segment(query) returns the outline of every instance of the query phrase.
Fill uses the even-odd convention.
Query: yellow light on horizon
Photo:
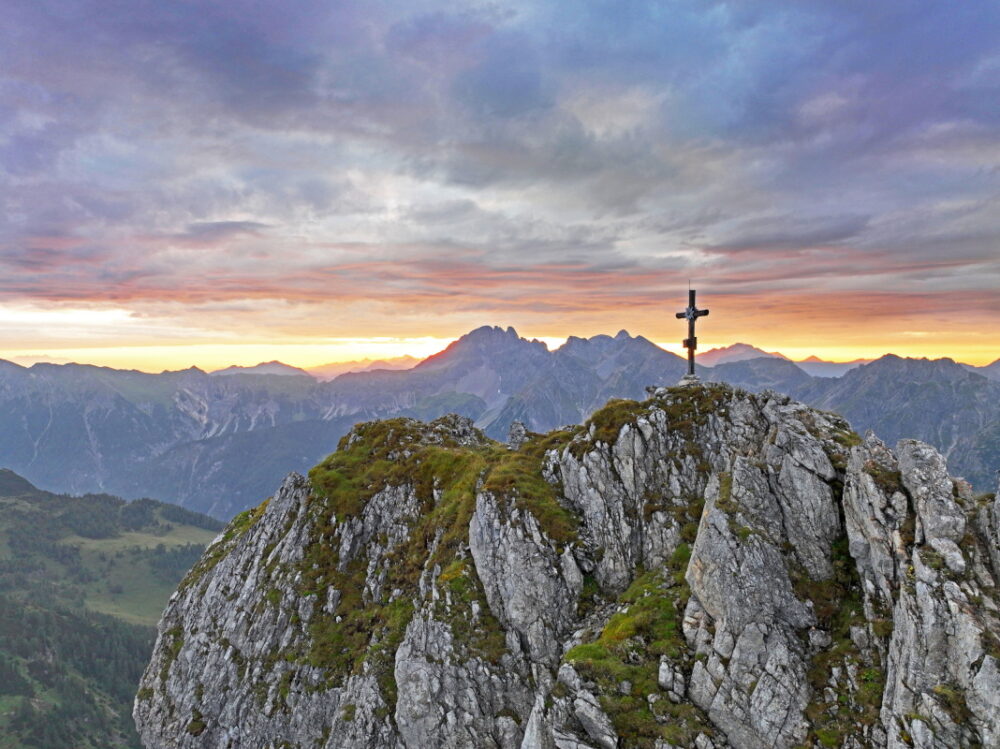
[[[304,342],[287,343],[269,342],[234,343],[229,341],[182,343],[171,345],[141,345],[53,347],[0,351],[0,357],[27,366],[37,362],[65,363],[70,362],[149,372],[185,369],[192,366],[211,371],[231,366],[252,366],[264,362],[277,360],[289,365],[307,369],[333,363],[389,359],[406,356],[422,359],[444,350],[456,338],[426,336],[412,337],[333,338],[314,343]],[[847,362],[859,359],[875,359],[887,353],[916,358],[950,358],[981,367],[995,361],[1000,353],[989,346],[965,347],[959,352],[936,352],[927,349],[926,342],[915,337],[890,348],[849,346],[784,347],[755,344],[761,350],[778,352],[797,362],[815,354],[825,361]],[[653,341],[655,345],[685,358],[686,352],[679,342]],[[565,343],[565,337],[538,336],[552,351]],[[713,341],[699,343],[699,354],[736,342]]]
[[[0,352],[0,357],[24,365],[40,362],[64,363],[71,362],[150,372],[185,369],[194,366],[209,372],[231,366],[253,366],[260,363],[277,360],[289,365],[306,369],[327,364],[368,359],[376,360],[396,358],[407,355],[422,359],[444,349],[453,339],[430,337],[415,338],[333,339],[318,343],[232,343],[228,342],[138,346],[117,346],[36,350],[20,350]]]

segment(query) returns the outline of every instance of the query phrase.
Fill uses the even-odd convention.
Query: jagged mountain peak
[[[894,354],[887,354],[875,360],[848,372],[844,377],[862,378],[894,373],[921,380],[945,378],[951,380],[982,376],[975,372],[947,357],[937,359],[904,357]]]
[[[746,343],[738,342],[731,345],[712,349],[697,355],[697,362],[703,366],[713,366],[723,363],[761,357],[769,357],[783,359],[788,359],[784,355],[776,352],[768,352]]]
[[[462,336],[450,344],[442,351],[427,358],[415,366],[413,370],[428,371],[450,366],[458,362],[474,359],[480,360],[484,358],[514,355],[520,351],[537,357],[548,353],[547,347],[540,341],[521,338],[513,327],[504,328],[497,326],[482,326]]]
[[[918,734],[931,746],[995,745],[1000,735],[1000,633],[991,581],[1000,576],[996,536],[1000,510],[995,499],[975,500],[966,484],[948,477],[942,457],[925,444],[903,440],[894,451],[873,437],[861,440],[842,419],[771,393],[756,395],[720,385],[660,389],[648,401],[611,401],[582,427],[531,436],[516,450],[488,440],[460,419],[429,424],[399,419],[357,427],[307,478],[292,474],[269,502],[235,519],[189,575],[166,609],[134,709],[145,747],[224,747],[235,735],[253,743],[352,749],[410,746],[589,747],[691,746],[742,749],[786,749],[797,745],[902,746]]]
[[[623,329],[613,336],[606,334],[598,334],[587,338],[576,336],[569,336],[563,344],[555,352],[570,352],[600,350],[609,350],[617,348],[630,347],[647,348],[651,347],[668,354],[643,336],[632,336],[628,331]]]
[[[486,340],[507,339],[520,340],[520,336],[512,325],[507,327],[484,325],[471,331],[460,337],[460,339],[473,340]]]

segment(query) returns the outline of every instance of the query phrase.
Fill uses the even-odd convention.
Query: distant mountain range
[[[366,359],[342,362],[333,362],[308,368],[308,374],[322,380],[331,380],[345,373],[370,371],[378,369],[395,370],[409,369],[418,364],[421,359],[409,355],[384,359]]]
[[[788,357],[778,352],[768,352],[748,344],[742,343],[736,343],[730,346],[712,349],[696,356],[696,361],[703,366],[715,366],[719,364],[741,361],[764,357],[791,361]],[[794,362],[797,366],[808,374],[817,377],[840,377],[848,371],[864,364],[871,363],[871,359],[859,359],[848,362],[838,362],[826,361],[814,355],[803,360]]]
[[[278,361],[270,361],[247,367],[245,366],[231,366],[224,369],[214,371],[210,373],[214,376],[226,376],[242,374],[257,374],[268,375],[301,376],[311,377],[312,375],[306,370],[291,366]]]
[[[288,365],[278,361],[263,362],[253,366],[232,366],[211,372],[212,376],[222,376],[242,374],[301,376],[310,377],[320,380],[330,380],[347,373],[372,371],[377,369],[398,370],[409,369],[421,362],[420,358],[409,356],[402,356],[386,359],[368,359],[330,363],[304,369]]]
[[[696,355],[696,360],[700,365],[712,367],[721,363],[725,363],[763,357],[777,358],[786,360],[789,358],[780,353],[765,351],[749,344],[739,342],[729,346],[711,349]]]
[[[212,375],[251,374],[267,374],[309,376],[322,380],[331,380],[345,373],[366,372],[380,369],[393,370],[411,369],[423,361],[411,355],[387,359],[335,362],[306,369],[291,366],[278,361],[265,362],[252,366],[233,366],[211,372]],[[774,358],[793,362],[802,370],[813,377],[838,377],[864,364],[872,363],[873,359],[857,359],[845,362],[828,361],[814,355],[801,360],[793,360],[779,352],[769,352],[749,344],[738,342],[728,346],[711,349],[696,355],[696,361],[702,367],[713,367],[721,364],[760,358]],[[966,368],[984,375],[991,379],[1000,380],[1000,359],[989,365],[979,367],[962,363]],[[571,337],[568,341],[581,339]]]
[[[451,411],[470,417],[490,436],[502,440],[515,419],[538,432],[581,421],[612,397],[644,399],[646,385],[674,385],[686,370],[685,360],[623,330],[614,336],[572,337],[552,352],[542,342],[521,338],[512,328],[482,327],[456,340],[443,351],[407,369],[378,369],[344,374],[324,383],[277,362],[208,374],[198,369],[150,374],[82,365],[37,364],[28,368],[0,360],[0,465],[12,468],[41,486],[64,492],[104,491],[128,497],[155,496],[225,519],[265,498],[289,469],[306,470],[335,448],[338,441],[355,422],[392,416],[430,419]],[[704,379],[725,381],[753,390],[773,388],[822,408],[842,412],[858,430],[873,429],[883,438],[914,437],[933,443],[949,457],[951,469],[984,490],[994,488],[993,469],[1000,465],[1000,383],[990,379],[998,367],[972,368],[944,359],[935,361],[904,359],[890,355],[866,364],[858,363],[839,378],[819,376],[777,354],[747,357],[760,351],[743,343],[715,355],[715,367],[698,366]]]

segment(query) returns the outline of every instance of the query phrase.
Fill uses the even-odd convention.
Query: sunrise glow
[[[712,313],[702,328],[702,348],[742,341],[792,357],[871,358],[889,352],[986,364],[1000,356],[1000,218],[996,199],[1000,166],[997,67],[990,13],[979,4],[933,4],[915,14],[873,4],[717,5],[709,12],[680,3],[669,13],[655,3],[581,7],[569,17],[561,4],[451,6],[438,4],[325,5],[128,3],[98,10],[75,0],[58,14],[43,4],[17,4],[0,35],[5,61],[0,83],[0,135],[0,359],[81,362],[154,371],[281,360],[299,366],[375,356],[426,355],[479,325],[513,325],[523,336],[553,339],[629,330],[678,351],[684,332],[673,317],[692,281]]]

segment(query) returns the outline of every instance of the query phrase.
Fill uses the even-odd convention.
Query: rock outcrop
[[[566,749],[604,748],[967,747],[1000,745],[1000,633],[995,584],[1000,574],[1000,507],[994,495],[973,496],[968,484],[948,476],[943,458],[926,444],[903,440],[894,451],[871,435],[861,440],[842,419],[769,392],[759,395],[713,385],[659,390],[647,402],[612,401],[584,426],[544,435],[522,433],[509,445],[491,441],[458,416],[426,424],[402,419],[359,425],[307,479],[292,474],[269,502],[235,519],[184,581],[163,615],[154,653],[135,702],[136,722],[146,747],[474,747]]]

